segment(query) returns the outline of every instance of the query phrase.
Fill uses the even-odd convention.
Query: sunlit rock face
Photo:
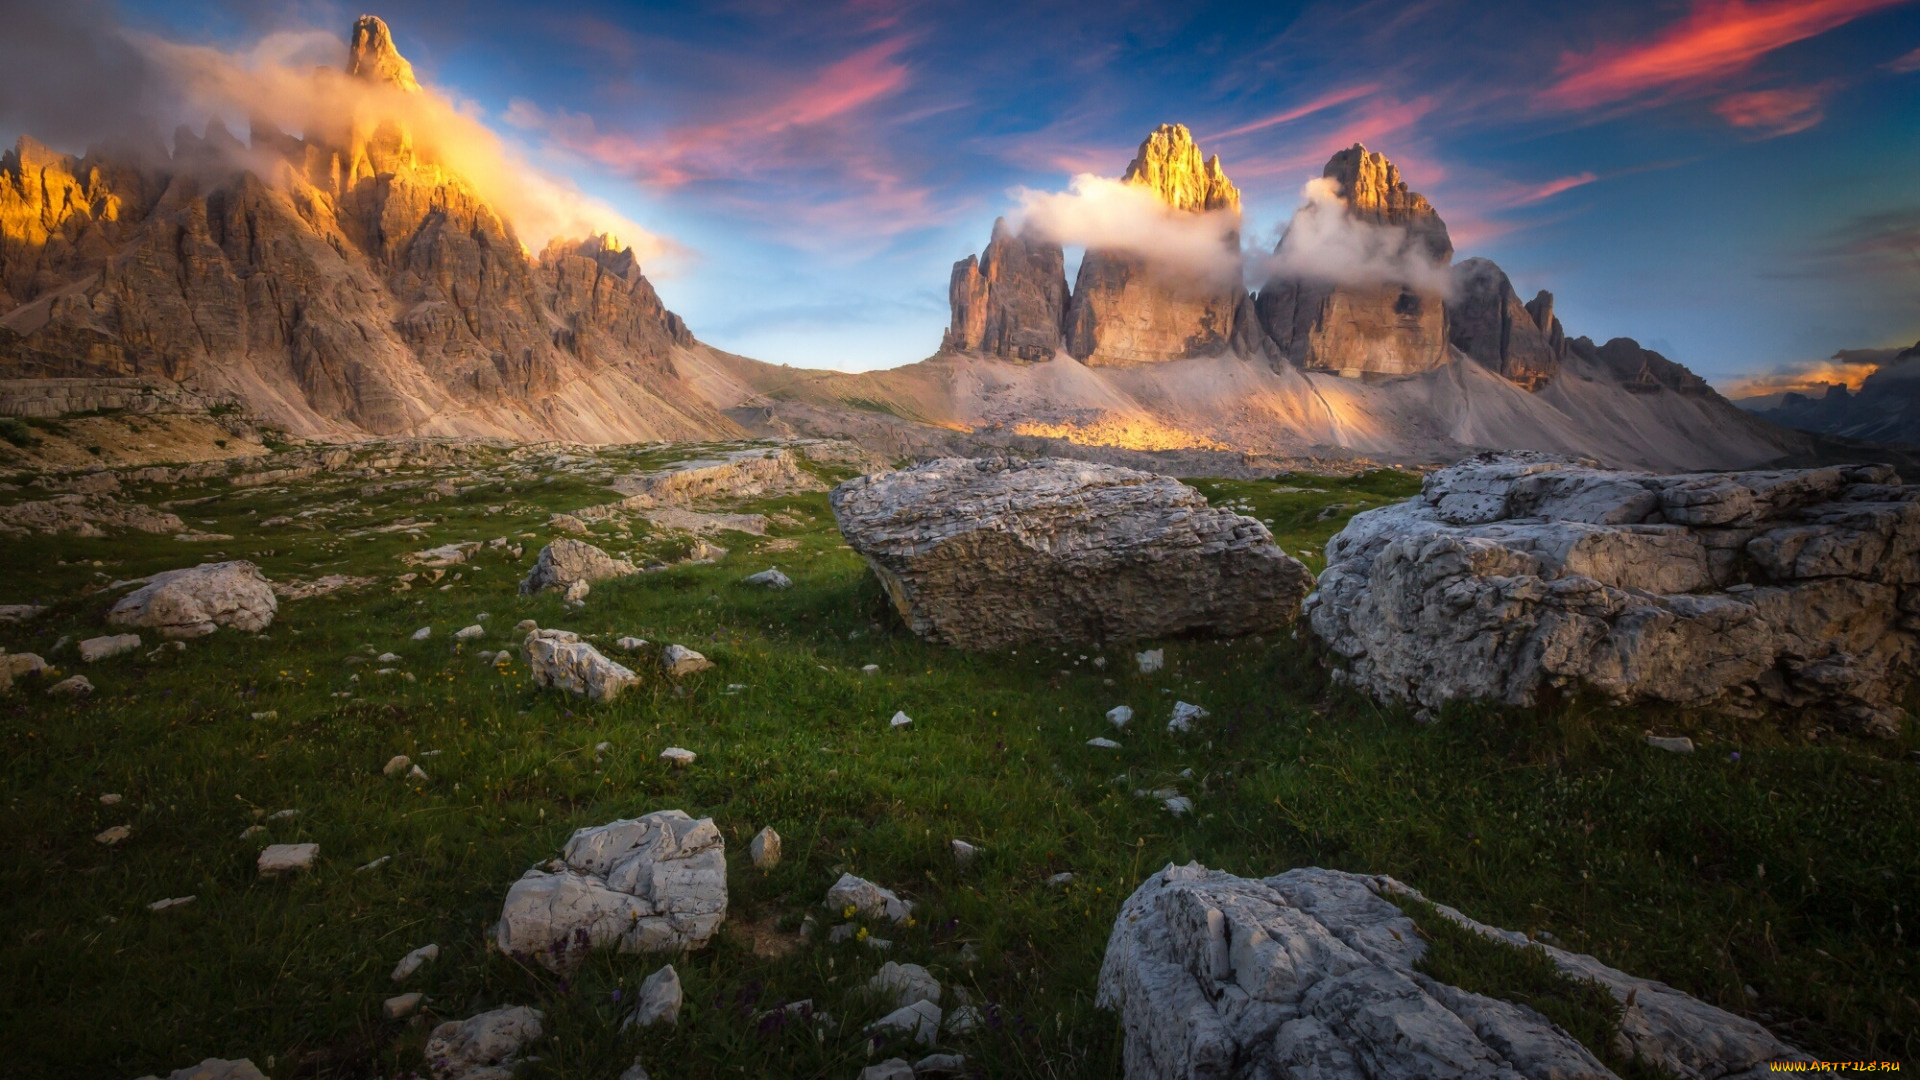
[[[1543,289],[1532,302],[1522,303],[1504,272],[1489,259],[1470,258],[1452,267],[1454,290],[1446,308],[1451,343],[1474,360],[1528,390],[1538,390],[1554,377],[1566,352],[1566,337],[1553,311],[1553,295]]]
[[[1238,280],[1220,281],[1161,271],[1134,255],[1092,248],[1082,259],[1066,319],[1067,351],[1090,366],[1150,363],[1225,352],[1233,344],[1237,313],[1252,314]],[[1224,211],[1238,219],[1240,196],[1215,157],[1203,159],[1187,127],[1163,124],[1144,140],[1122,179],[1126,183],[1148,189],[1176,210],[1193,213]],[[1222,235],[1228,263],[1238,244],[1237,228]]]
[[[1060,244],[1011,231],[1004,218],[996,219],[991,242],[978,258],[971,256],[954,264],[950,285],[952,320],[942,347],[959,351],[974,351],[1010,359],[1037,361],[1049,360],[1064,343],[1062,328],[1069,294]]]
[[[1437,368],[1450,360],[1445,299],[1439,292],[1410,283],[1390,281],[1342,284],[1324,280],[1276,278],[1267,282],[1258,295],[1257,307],[1262,328],[1286,358],[1303,369],[1353,376],[1412,374]],[[1342,212],[1354,222],[1399,230],[1398,250],[1387,253],[1395,262],[1416,259],[1445,268],[1453,250],[1444,222],[1425,197],[1409,189],[1396,166],[1383,155],[1357,144],[1332,156],[1322,175],[1338,187]]]
[[[82,158],[56,154],[25,138],[0,164],[0,375],[12,377],[139,376],[183,381],[191,389],[242,398],[266,420],[298,434],[467,434],[612,440],[706,438],[738,431],[675,371],[674,355],[695,343],[679,319],[666,311],[629,250],[607,237],[554,243],[536,259],[469,182],[424,151],[401,121],[421,87],[379,18],[357,20],[344,72],[315,74],[357,105],[295,137],[262,124],[243,143],[215,119],[200,137],[181,127],[172,146],[95,146]]]

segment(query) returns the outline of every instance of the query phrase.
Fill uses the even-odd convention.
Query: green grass
[[[504,1003],[536,1005],[550,1017],[534,1076],[612,1078],[639,1052],[656,1076],[850,1077],[871,1060],[861,1027],[884,1011],[860,989],[886,958],[922,963],[992,1007],[995,1024],[955,1046],[989,1077],[1118,1076],[1117,1022],[1092,1006],[1095,978],[1116,906],[1154,868],[1191,859],[1249,876],[1307,864],[1390,874],[1490,924],[1551,932],[1570,947],[1770,1023],[1796,1043],[1835,1056],[1920,1057],[1920,954],[1906,935],[1920,889],[1920,777],[1914,745],[1808,739],[1795,727],[1565,701],[1527,712],[1455,706],[1429,727],[1333,688],[1307,638],[1166,641],[1167,670],[1140,677],[1126,648],[962,655],[905,633],[817,494],[755,504],[799,550],[755,555],[756,538],[723,534],[730,557],[595,586],[583,612],[514,590],[547,534],[546,515],[611,499],[593,480],[510,466],[500,451],[476,451],[460,467],[243,490],[216,484],[132,495],[210,501],[174,509],[197,529],[237,539],[193,545],[154,535],[0,540],[0,602],[54,602],[40,622],[0,629],[0,644],[85,673],[99,690],[85,702],[50,698],[31,680],[0,700],[5,794],[0,806],[0,1075],[126,1078],[216,1057],[250,1057],[276,1076],[388,1076],[418,1068],[428,1025],[379,1019],[393,963],[429,940],[444,952],[405,988],[426,991],[436,1021]],[[621,1004],[662,958],[599,955],[565,981],[486,949],[507,886],[579,828],[667,807],[715,818],[730,844],[730,918],[711,948],[676,960],[688,1002],[676,1030],[621,1034]],[[345,573],[379,576],[379,587],[286,603],[266,635],[221,632],[150,660],[143,651],[84,667],[57,639],[101,634],[112,581],[214,557],[253,558],[275,579]],[[499,672],[448,638],[485,611],[486,648],[509,648],[515,621],[694,646],[718,666],[675,687],[647,662],[636,693],[603,706],[532,688],[522,660]],[[1317,552],[1350,512],[1412,491],[1413,476],[1201,483],[1212,499],[1248,499],[1289,550]],[[873,927],[894,949],[821,945],[755,953],[790,934],[843,869],[893,888],[919,905],[914,927]],[[437,581],[394,591],[403,551],[504,535],[525,546],[519,559],[492,548]],[[320,843],[317,870],[293,881],[259,881],[245,827],[282,808],[266,839]],[[839,1022],[825,1039],[757,1019],[771,1006],[806,998]],[[598,528],[596,544],[643,559],[673,557],[685,540]],[[785,837],[786,860],[770,874],[752,870],[745,842],[769,823]],[[1140,712],[1116,752],[1086,747],[1120,703]],[[1133,791],[1170,785],[1194,797],[1196,814],[1176,820]],[[1164,731],[1175,699],[1204,704],[1213,718],[1187,738]],[[475,491],[427,499],[431,481],[475,468],[495,476]],[[1642,744],[1644,729],[1691,733],[1702,752],[1670,756]],[[346,662],[369,647],[396,652],[413,682]],[[660,464],[686,452],[655,446],[601,456],[623,468]],[[427,782],[383,779],[379,767],[401,752],[423,764]],[[312,530],[257,521],[349,502]],[[780,594],[737,583],[772,564],[796,581]],[[964,873],[946,853],[953,836],[982,846]],[[352,533],[412,515],[423,535]],[[700,755],[682,771],[656,759],[671,744]],[[154,915],[146,903],[191,893],[195,904]],[[116,823],[134,834],[114,849],[91,838]],[[1484,985],[1539,992],[1497,971]]]

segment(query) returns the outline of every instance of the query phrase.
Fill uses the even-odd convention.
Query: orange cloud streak
[[[1542,201],[1569,190],[1595,182],[1600,178],[1595,172],[1586,171],[1578,174],[1557,178],[1524,190],[1513,200],[1513,205],[1525,205]]]
[[[1804,87],[1744,92],[1731,95],[1715,105],[1715,112],[1734,127],[1752,129],[1762,137],[1767,138],[1795,133],[1813,127],[1824,118],[1823,104],[1829,88],[1823,86]]]
[[[1373,94],[1381,87],[1378,83],[1369,83],[1329,93],[1295,108],[1221,132],[1203,137],[1203,141],[1232,138],[1297,120],[1332,107]]]
[[[1867,14],[1906,1],[1897,0],[1698,0],[1691,14],[1647,41],[1605,46],[1586,54],[1567,53],[1559,62],[1560,79],[1545,91],[1543,98],[1559,108],[1582,109],[1616,103],[1644,93],[1703,83],[1739,72],[1769,52],[1828,31]]]

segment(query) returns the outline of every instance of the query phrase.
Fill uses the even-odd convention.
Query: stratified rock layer
[[[1312,629],[1351,664],[1341,675],[1378,696],[1432,705],[1462,697],[1529,705],[1546,686],[1589,689],[1617,702],[1664,701],[1751,714],[1769,708],[1818,708],[1821,716],[1881,737],[1896,734],[1902,713],[1894,703],[1920,656],[1920,485],[1906,485],[1886,466],[1670,475],[1609,471],[1546,454],[1482,454],[1427,477],[1421,497],[1357,515],[1326,547],[1328,565],[1307,605]]]
[[[856,478],[837,487],[830,496],[837,522],[852,547],[868,559],[900,614],[917,634],[963,648],[990,649],[1026,642],[1105,643],[1195,631],[1235,635],[1270,630],[1293,620],[1310,581],[1304,566],[1278,549],[1265,527],[1251,518],[1208,507],[1203,496],[1173,479],[1129,469],[1050,459],[1028,462],[944,458],[907,470]]]
[[[1009,359],[1040,361],[1049,359],[1064,345],[1063,328],[1068,295],[1062,247],[1057,243],[1012,232],[1003,218],[996,220],[989,245],[979,257],[970,256],[954,264],[950,284],[951,321],[942,348],[977,352]]]
[[[1237,280],[1214,282],[1156,272],[1148,260],[1136,255],[1095,248],[1087,251],[1080,265],[1066,317],[1066,347],[1073,356],[1092,366],[1148,363],[1223,353],[1228,350],[1244,294]],[[1239,193],[1225,175],[1216,156],[1203,159],[1188,129],[1178,125],[1161,125],[1143,141],[1122,182],[1149,190],[1177,212],[1220,215],[1223,262],[1233,264],[1238,245]]]
[[[555,872],[532,869],[509,889],[495,933],[497,946],[504,952],[534,959],[553,971],[571,970],[594,948],[612,948],[624,953],[672,952],[704,946],[726,917],[727,891],[724,839],[710,818],[695,819],[676,809],[575,831]]]
[[[1285,357],[1302,369],[1348,375],[1407,375],[1439,368],[1450,359],[1445,302],[1438,292],[1417,283],[1337,284],[1327,281],[1277,278],[1264,284],[1256,304],[1261,327]],[[1380,154],[1357,144],[1334,155],[1323,170],[1323,179],[1338,185],[1342,213],[1360,225],[1402,230],[1396,250],[1386,254],[1400,263],[1417,260],[1439,269],[1448,265],[1454,251],[1444,222],[1424,196],[1410,190],[1395,165]],[[1317,204],[1308,204],[1301,214],[1329,212]]]
[[[1120,1012],[1125,1030],[1124,1065],[1126,1080],[1378,1080],[1389,1077],[1484,1078],[1488,1080],[1601,1080],[1615,1075],[1565,1031],[1531,1008],[1457,989],[1414,970],[1427,948],[1414,924],[1388,897],[1425,898],[1394,879],[1301,868],[1262,880],[1244,879],[1192,863],[1155,873],[1125,902],[1116,918],[1099,979],[1097,1004]],[[1520,948],[1540,948],[1567,976],[1598,982],[1622,1004],[1619,1050],[1692,1080],[1765,1076],[1769,1061],[1808,1059],[1761,1027],[1666,986],[1474,921],[1449,908],[1437,912],[1486,937]]]

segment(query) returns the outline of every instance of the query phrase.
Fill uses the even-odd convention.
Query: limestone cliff
[[[1158,272],[1137,255],[1091,248],[1081,262],[1066,318],[1066,343],[1069,353],[1091,366],[1148,363],[1223,353],[1231,346],[1244,293],[1238,284],[1178,279]],[[1122,181],[1151,191],[1174,210],[1195,213],[1223,211],[1237,218],[1240,207],[1239,193],[1226,176],[1216,156],[1204,159],[1187,128],[1178,124],[1160,126],[1142,142]],[[1222,237],[1226,250],[1237,253],[1237,229]]]
[[[1553,314],[1553,295],[1542,289],[1533,301],[1522,304],[1505,273],[1489,259],[1472,257],[1452,267],[1454,292],[1446,307],[1451,343],[1474,360],[1530,391],[1541,388],[1557,373],[1566,348],[1564,333]]]
[[[25,138],[0,163],[0,373],[12,377],[142,377],[172,380],[212,396],[239,396],[268,421],[300,434],[471,434],[611,440],[713,437],[738,430],[681,377],[674,360],[698,345],[678,318],[667,312],[630,252],[606,238],[552,244],[537,260],[470,184],[421,151],[406,128],[369,107],[340,130],[310,130],[301,139],[261,126],[243,143],[215,119],[201,136],[178,130],[171,153],[159,148],[92,148],[82,159],[51,152]],[[355,23],[345,73],[397,94],[419,93],[419,85],[382,21],[367,15]]]
[[[1301,369],[1349,375],[1407,375],[1438,368],[1450,360],[1445,299],[1431,288],[1391,280],[1366,284],[1342,284],[1306,278],[1276,278],[1263,285],[1256,304],[1263,330],[1286,358]],[[1448,265],[1453,249],[1443,220],[1423,196],[1410,190],[1393,163],[1357,144],[1332,156],[1322,174],[1339,188],[1340,212],[1359,224],[1403,230],[1394,260],[1418,257],[1440,268]],[[1322,212],[1312,205],[1301,212]]]
[[[960,351],[975,351],[1004,358],[1031,361],[1050,360],[1063,343],[1063,326],[1068,292],[1060,244],[1012,232],[1003,218],[996,220],[991,241],[982,255],[955,262],[950,283],[951,322],[942,347]]]

